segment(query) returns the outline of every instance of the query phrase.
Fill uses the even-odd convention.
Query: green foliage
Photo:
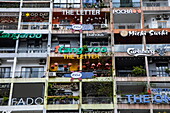
[[[82,49],[83,48],[82,54],[83,54],[87,53],[85,52],[89,50],[88,49],[87,45],[83,45]]]
[[[170,69],[168,68],[166,68],[165,71],[168,75],[170,73]]]
[[[134,66],[132,72],[133,75],[136,76],[141,76],[146,74],[146,70],[142,68],[144,67],[142,66]]]
[[[3,101],[5,102],[9,100],[9,97],[3,97]]]

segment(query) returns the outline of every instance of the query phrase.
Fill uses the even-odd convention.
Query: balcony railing
[[[147,43],[146,48],[154,50],[156,50],[160,48],[161,49],[166,49],[164,50],[169,52],[170,50],[170,44],[148,44]]]
[[[105,2],[103,3],[83,3],[83,7],[86,8],[109,8],[110,6],[109,2]]]
[[[83,97],[82,99],[82,103],[85,104],[113,104],[113,98],[111,97]]]
[[[5,24],[1,25],[3,24],[0,24],[0,29],[3,30],[14,30],[18,29],[18,25]]]
[[[135,2],[127,3],[113,2],[113,7],[118,7],[116,8],[121,7],[140,7],[140,2]]]
[[[170,75],[165,72],[166,71],[153,70],[149,70],[149,73],[151,77],[170,77]]]
[[[11,78],[12,72],[0,72],[0,78]]]
[[[8,105],[8,103],[9,99],[1,98],[0,99],[0,106],[4,106]],[[7,96],[7,98],[8,98],[8,97]]]
[[[74,99],[74,97],[73,95],[71,99],[68,95],[68,97],[62,96],[54,96],[54,98],[49,98],[48,96],[48,102],[46,102],[50,105],[51,103],[52,105],[59,104],[79,104],[79,100],[78,99]]]
[[[114,29],[140,29],[141,28],[141,24],[139,23],[118,23],[120,24],[115,23],[114,25]]]
[[[80,8],[80,3],[54,3],[53,6],[53,8]]]
[[[48,3],[24,3],[22,7],[25,8],[50,8],[50,4]]]
[[[161,23],[145,23],[145,28],[170,28],[170,23],[168,21],[164,21]]]
[[[32,30],[47,30],[49,26],[49,23],[47,22],[22,22],[21,25],[21,29],[22,29],[25,30],[23,29]]]
[[[0,3],[0,8],[19,8],[20,7],[20,3]],[[5,1],[6,0],[4,0],[4,1]],[[10,1],[11,0],[9,0],[9,1]]]
[[[117,70],[117,75],[115,76],[120,77],[146,77],[146,75],[136,75],[132,74],[132,70]]]
[[[15,53],[15,48],[0,48],[0,54],[3,53]]]
[[[18,51],[18,53],[47,53],[47,49],[37,48],[31,48],[25,49],[19,48]]]
[[[143,7],[164,7],[168,6],[168,1],[143,1]]]
[[[44,78],[46,76],[46,72],[42,71],[16,71],[15,74],[15,78]]]
[[[114,48],[115,46],[114,50],[115,48],[115,52],[127,52],[128,47],[129,48],[142,49],[143,47],[143,45],[139,44],[138,45],[136,44],[132,45],[115,45]]]

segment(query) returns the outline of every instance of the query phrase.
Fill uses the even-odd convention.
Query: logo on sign
[[[82,29],[82,25],[78,24],[76,25],[72,25],[72,29],[77,30],[81,30]]]
[[[73,72],[71,75],[72,78],[81,78],[82,76],[83,75],[79,72]]]

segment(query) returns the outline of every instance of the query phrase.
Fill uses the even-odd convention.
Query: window
[[[44,76],[44,68],[42,67],[22,67],[22,72],[21,76],[24,78],[39,78]]]
[[[59,46],[71,47],[70,42],[71,41],[59,41]]]
[[[132,0],[120,0],[120,7],[132,7]]]
[[[167,21],[158,21],[157,24],[158,24],[158,28],[167,28]]]
[[[160,77],[165,76],[169,76],[167,75],[169,74],[165,73],[165,69],[168,68],[168,63],[157,63],[156,66],[156,72],[157,76],[162,76]]]
[[[0,67],[0,78],[9,78],[10,77],[10,73],[11,69],[10,67]]]

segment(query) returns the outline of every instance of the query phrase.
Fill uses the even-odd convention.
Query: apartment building
[[[170,109],[169,105],[170,101],[170,41],[169,37],[170,27],[170,0],[0,0],[0,113],[170,113]]]

